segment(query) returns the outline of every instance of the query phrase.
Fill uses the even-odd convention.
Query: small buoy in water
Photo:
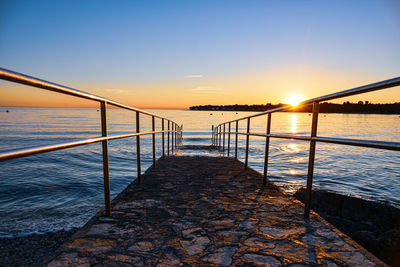
[[[213,113],[210,113],[210,115],[213,115]]]
[[[238,112],[235,113],[238,114]]]
[[[9,111],[10,110],[6,110],[7,114]]]

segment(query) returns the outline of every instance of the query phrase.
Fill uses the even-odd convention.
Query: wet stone
[[[268,242],[268,240],[266,240],[258,238],[252,237],[253,238],[248,238],[244,243],[246,246],[254,248],[265,249],[273,249],[275,246],[275,244],[271,242]]]
[[[270,256],[254,254],[246,254],[242,257],[246,260],[250,262],[264,266],[266,265],[269,266],[276,267],[281,266],[281,262],[274,257]]]
[[[263,233],[276,238],[281,238],[289,235],[296,234],[301,234],[299,233],[305,232],[305,228],[301,227],[302,228],[288,229],[281,228],[275,227],[260,227],[260,231],[263,232]]]
[[[124,262],[136,265],[138,265],[142,264],[142,260],[138,257],[134,257],[127,255],[119,254],[115,254],[117,255],[112,255],[106,256],[110,259],[114,261],[120,262]]]
[[[199,237],[194,237],[193,240],[189,241],[184,240],[180,241],[180,242],[182,246],[190,256],[203,252],[203,250],[206,248],[204,247],[210,243],[210,240],[206,237],[201,236]]]
[[[143,174],[141,183],[133,182],[112,202],[112,218],[100,213],[93,218],[67,242],[63,244],[46,266],[234,266],[307,266],[311,265],[342,266],[372,266],[379,261],[347,237],[335,231],[313,212],[309,220],[304,220],[302,204],[283,193],[269,181],[263,187],[261,175],[250,168],[244,170],[244,165],[232,158],[212,157],[179,157],[173,156],[157,162],[156,168],[150,168]]]
[[[198,232],[202,230],[202,228],[198,227],[194,228],[187,229],[183,231],[182,232],[182,236],[185,238],[193,238],[195,235],[192,233]]]
[[[79,258],[77,253],[63,253],[59,256],[58,260],[54,260],[47,264],[49,265],[46,266],[50,267],[69,266],[90,266],[90,262],[88,258]]]
[[[213,253],[211,254],[207,257],[203,258],[204,261],[209,262],[220,265],[225,266],[226,266],[230,265],[232,261],[232,257],[234,254],[236,250],[236,248],[234,247],[224,247],[220,248]]]
[[[258,225],[258,221],[244,221],[240,223],[240,227],[241,227],[247,230],[249,229],[253,229],[254,228]]]
[[[154,244],[152,242],[146,241],[141,241],[143,242],[139,242],[129,247],[128,250],[132,251],[141,252],[146,252],[150,251],[154,248]]]
[[[97,238],[95,239],[76,239],[66,244],[66,247],[70,249],[75,249],[80,252],[88,252],[101,253],[107,251],[111,249],[115,246],[116,242],[114,240],[102,239]]]
[[[181,265],[181,263],[178,257],[171,253],[170,253],[166,255],[159,261],[159,263],[155,266],[159,267],[163,267],[176,266]]]
[[[210,222],[211,224],[217,228],[219,228],[230,227],[234,225],[235,221],[231,219],[225,219],[221,220],[218,220]]]

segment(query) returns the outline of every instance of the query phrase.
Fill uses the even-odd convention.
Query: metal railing
[[[317,136],[317,129],[319,109],[319,103],[325,101],[355,95],[380,90],[393,87],[400,85],[400,77],[391,79],[359,87],[319,97],[311,99],[302,102],[297,106],[312,105],[312,115],[311,132],[310,136],[300,136],[277,134],[271,134],[271,121],[272,113],[294,109],[295,107],[288,105],[234,120],[225,122],[218,125],[216,127],[212,126],[212,145],[221,147],[225,153],[225,143],[226,135],[228,135],[227,150],[227,155],[229,158],[230,152],[231,134],[235,134],[235,147],[234,158],[238,159],[238,135],[246,135],[245,164],[246,169],[248,166],[249,140],[250,136],[262,137],[266,138],[265,147],[263,182],[266,182],[268,167],[268,156],[269,152],[270,138],[276,138],[309,141],[310,143],[307,180],[305,209],[304,213],[305,217],[309,217],[311,200],[311,196],[314,168],[316,142],[332,143],[336,144],[356,146],[373,148],[400,151],[400,142],[392,142],[365,140],[325,137]],[[266,130],[266,134],[250,133],[250,122],[252,118],[258,117],[267,115]],[[239,121],[247,120],[247,125],[246,132],[239,132],[238,127]],[[231,124],[235,123],[235,131],[231,131]]]
[[[15,72],[6,69],[0,68],[0,79],[7,80],[13,82],[73,96],[99,102],[101,114],[101,136],[87,139],[64,143],[17,149],[5,151],[0,151],[0,161],[4,161],[17,158],[53,151],[79,146],[100,142],[102,142],[103,170],[104,182],[105,214],[110,217],[111,213],[110,187],[109,174],[108,147],[108,141],[118,139],[132,137],[136,137],[137,163],[137,181],[141,182],[140,136],[145,135],[152,135],[153,168],[156,164],[156,143],[155,138],[156,134],[162,134],[162,158],[174,151],[174,148],[181,144],[182,140],[182,126],[171,120],[124,104],[85,92],[61,85],[36,78]],[[136,112],[136,132],[134,133],[119,135],[113,135],[109,136],[107,133],[107,105],[118,107],[127,110]],[[152,131],[140,132],[140,114],[151,116],[152,120]],[[161,130],[155,130],[155,119],[161,119]],[[165,152],[165,133],[167,133],[167,149]]]

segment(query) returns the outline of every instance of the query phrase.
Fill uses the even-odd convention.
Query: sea
[[[104,206],[101,143],[88,145],[0,162],[0,237],[24,236],[34,233],[42,233],[82,226],[97,212]],[[396,207],[400,207],[400,152],[330,144],[317,143],[313,188],[324,190],[366,199],[385,202]],[[100,124],[100,113],[98,109],[26,108],[4,108],[0,109],[0,151],[60,143],[100,136],[101,131]],[[210,149],[212,125],[249,115],[256,112],[167,110],[147,110],[153,113],[172,119],[183,126],[183,138],[182,147],[174,151],[174,155],[201,156],[227,156],[227,148],[224,152],[214,149]],[[331,114],[319,114],[318,135],[326,137],[333,137],[400,142],[400,115],[354,114]],[[291,194],[306,184],[309,147],[309,142],[285,139],[271,139],[269,159],[268,178]],[[136,137],[109,141],[110,182],[112,199],[136,178]],[[311,115],[307,113],[295,113],[284,112],[272,114],[272,133],[296,135],[310,135],[311,123]],[[135,112],[118,109],[108,109],[108,135],[132,133],[136,131]],[[262,173],[264,163],[265,137],[250,137],[249,166]],[[141,136],[142,171],[152,165],[152,136]],[[251,119],[251,133],[266,133],[266,116]],[[141,115],[140,131],[151,131],[151,116]],[[245,136],[239,136],[238,145],[238,159],[244,161],[245,155]],[[156,150],[157,158],[161,157],[161,134],[156,134]],[[234,136],[231,135],[230,156],[234,156]],[[239,131],[245,131],[247,121],[240,121]],[[161,130],[161,120],[156,118],[156,130]]]

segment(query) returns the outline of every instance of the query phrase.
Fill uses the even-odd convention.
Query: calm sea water
[[[101,144],[93,144],[75,148],[22,158],[0,163],[0,236],[23,235],[38,232],[44,232],[81,226],[103,206],[103,186]],[[396,206],[400,207],[400,153],[388,151],[328,144],[318,144],[316,154],[314,188],[322,189],[364,198],[385,201]],[[100,113],[95,109],[54,109],[0,108],[0,150],[4,150],[76,140],[100,135]],[[400,116],[394,115],[320,114],[318,134],[322,136],[393,141],[400,142]],[[221,156],[220,152],[204,149],[211,141],[211,125],[252,114],[251,112],[226,112],[159,110],[150,111],[168,117],[184,125],[184,148],[175,152],[179,155],[196,155]],[[300,141],[272,139],[270,151],[269,178],[292,193],[298,188],[305,185],[309,143]],[[135,138],[122,139],[109,142],[111,193],[113,198],[136,178],[136,155]],[[299,135],[309,135],[311,119],[310,114],[278,113],[272,116],[272,132]],[[117,109],[110,109],[108,122],[109,134],[129,133],[135,131],[135,113]],[[251,167],[261,172],[263,168],[265,138],[251,137],[249,161]],[[142,170],[147,169],[152,164],[151,136],[142,138]],[[252,120],[252,132],[265,133],[265,116]],[[140,131],[151,130],[151,118],[144,115]],[[244,160],[245,136],[239,136],[239,158]],[[161,136],[157,136],[157,157],[161,156]],[[156,120],[157,129],[161,129],[161,120]],[[244,131],[246,126],[244,121],[238,126]]]

